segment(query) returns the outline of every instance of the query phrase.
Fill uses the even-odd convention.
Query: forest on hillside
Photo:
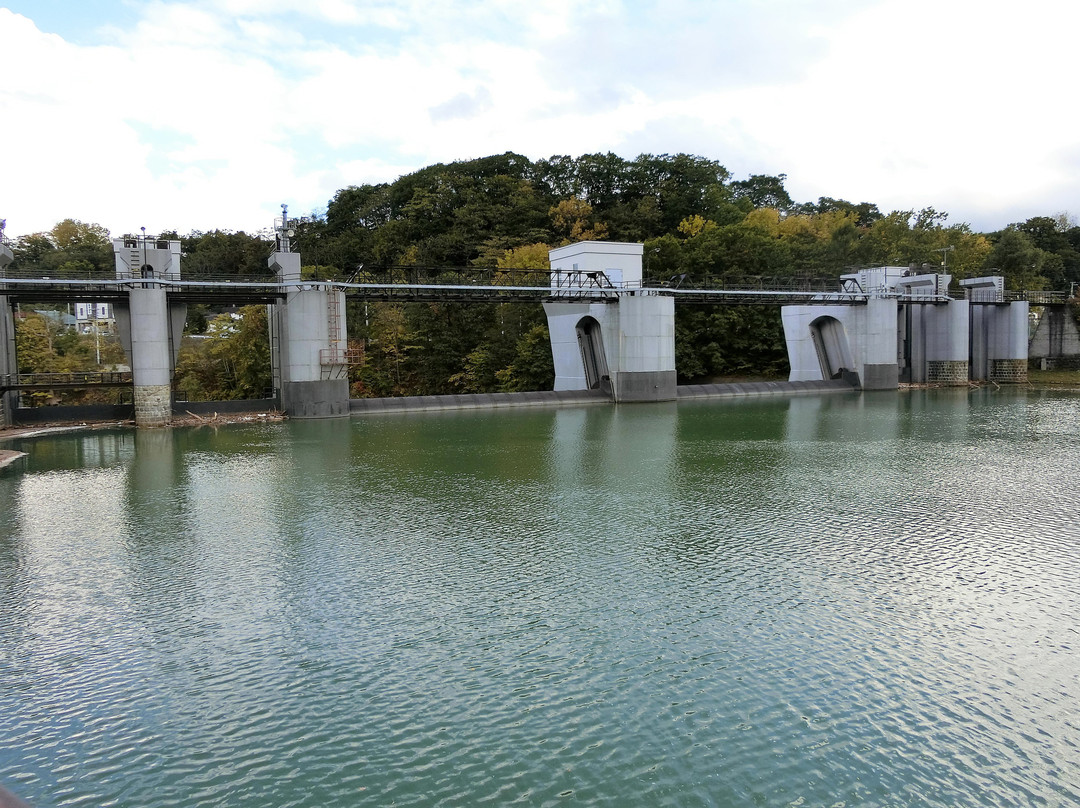
[[[429,166],[391,182],[343,187],[321,211],[295,220],[293,248],[301,253],[305,277],[344,281],[362,267],[406,266],[546,268],[550,248],[585,239],[643,242],[646,279],[660,284],[679,277],[684,285],[748,282],[753,279],[835,278],[850,268],[885,264],[939,268],[944,260],[954,279],[1000,273],[1010,289],[1068,289],[1080,280],[1080,227],[1064,212],[1035,217],[992,233],[978,233],[932,208],[883,212],[875,204],[823,197],[811,202],[793,200],[785,188],[785,176],[754,175],[736,180],[719,162],[692,155],[642,155],[630,161],[609,153],[533,160],[510,152],[490,157]],[[363,351],[363,362],[351,371],[353,396],[372,396],[549,389],[553,378],[543,308],[534,304],[402,304],[349,302],[348,321],[351,346]],[[778,308],[678,306],[676,321],[676,364],[680,383],[707,378],[783,375],[787,365]],[[177,368],[176,388],[193,400],[257,397],[270,385],[265,309],[255,306],[234,313],[194,308],[187,319],[189,332]],[[49,231],[14,239],[12,271],[59,277],[109,276],[113,261],[108,229],[68,218]],[[183,277],[266,276],[273,234],[216,231],[156,234],[181,240]],[[28,313],[16,322],[21,371],[82,369],[106,363],[80,339],[63,339],[54,318]]]

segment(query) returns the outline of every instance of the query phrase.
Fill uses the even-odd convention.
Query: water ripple
[[[1080,400],[1069,398],[912,398],[601,409],[313,422],[105,441],[86,469],[62,467],[69,438],[49,439],[48,466],[0,479],[0,782],[40,806],[665,805],[951,805],[1080,804],[1080,635],[1075,480],[1080,478]]]

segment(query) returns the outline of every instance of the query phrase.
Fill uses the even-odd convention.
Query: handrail
[[[895,299],[902,302],[945,303],[954,300],[968,300],[974,303],[1006,303],[1025,300],[1034,305],[1058,305],[1077,301],[1067,291],[1008,290],[984,295],[966,290],[957,290],[946,294],[876,289],[855,292],[818,278],[743,278],[739,279],[703,278],[702,285],[691,288],[646,280],[638,283],[613,283],[603,272],[574,270],[508,270],[484,268],[440,271],[436,268],[395,268],[391,270],[357,272],[348,281],[308,279],[284,281],[237,276],[222,278],[176,279],[165,276],[143,277],[127,272],[125,277],[95,278],[56,278],[0,276],[0,292],[31,291],[36,288],[60,291],[67,289],[83,294],[98,291],[116,294],[132,288],[153,287],[199,292],[254,290],[284,294],[294,290],[327,289],[370,291],[491,292],[496,298],[500,293],[513,292],[553,298],[572,297],[614,298],[620,294],[653,294],[707,298],[763,297],[833,301],[864,301],[873,297]],[[491,282],[482,284],[466,282],[471,277],[487,277]],[[526,279],[527,283],[506,283],[517,278]],[[543,284],[527,281],[545,278]],[[726,281],[722,286],[713,285],[717,280]],[[442,275],[429,280],[423,275]]]

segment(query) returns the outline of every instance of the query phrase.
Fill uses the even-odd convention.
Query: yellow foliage
[[[763,231],[774,237],[780,236],[780,212],[772,208],[757,208],[747,214],[743,221],[744,225]]]
[[[532,269],[547,270],[550,266],[548,254],[551,248],[547,244],[541,243],[528,244],[505,251],[503,256],[498,259],[496,264],[499,269]]]
[[[705,219],[697,213],[686,218],[679,223],[677,230],[682,234],[688,238],[692,238],[708,230],[718,227],[715,221]]]
[[[830,240],[838,230],[849,224],[855,225],[858,217],[854,213],[838,210],[834,210],[807,215],[796,215],[785,217],[779,221],[779,236],[784,237],[796,237],[801,236],[818,240]]]
[[[561,201],[549,210],[555,230],[564,234],[564,245],[579,241],[596,240],[602,240],[607,237],[608,229],[606,225],[593,220],[593,210],[591,205],[584,200],[574,197]]]
[[[419,264],[419,248],[415,245],[410,245],[404,252],[400,260],[400,266],[415,266]]]
[[[771,208],[758,208],[747,214],[743,222],[746,225],[765,232],[776,238],[827,241],[833,238],[837,231],[849,224],[854,225],[858,220],[854,213],[837,210],[819,213],[782,216],[778,210]]]

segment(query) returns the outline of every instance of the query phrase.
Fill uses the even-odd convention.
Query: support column
[[[282,409],[292,418],[345,417],[349,415],[349,389],[347,371],[347,353],[343,346],[347,333],[345,317],[345,293],[328,285],[300,283],[300,254],[280,251],[269,256],[268,265],[276,271],[280,282],[296,282],[295,286],[287,293],[285,301],[275,306],[275,332],[278,354],[275,358],[276,379],[279,383]]]
[[[132,288],[129,293],[128,309],[130,334],[130,355],[134,390],[135,421],[137,426],[160,426],[168,423],[171,416],[171,391],[172,359],[169,308],[164,288]],[[121,319],[117,310],[118,328]]]
[[[923,381],[951,386],[964,386],[968,384],[969,372],[968,364],[969,304],[966,300],[954,300],[946,304],[921,306],[923,325],[921,336],[924,342],[925,373],[923,378],[912,378],[912,381]]]
[[[120,301],[113,305],[118,335],[129,359],[132,370],[136,426],[161,426],[170,422],[172,411],[172,376],[186,317],[186,304],[168,302],[166,289],[155,283],[155,279],[180,280],[181,245],[179,240],[157,239],[144,233],[140,236],[128,235],[113,241],[116,278],[135,281],[126,302]]]
[[[1025,383],[1028,379],[1028,337],[1029,305],[1027,301],[1017,301],[1009,304],[998,313],[999,320],[996,351],[996,356],[991,360],[990,380],[1001,383]]]
[[[675,400],[677,394],[674,343],[674,299],[670,297],[637,293],[621,295],[618,302],[619,316],[619,366],[612,375],[616,402]]]

